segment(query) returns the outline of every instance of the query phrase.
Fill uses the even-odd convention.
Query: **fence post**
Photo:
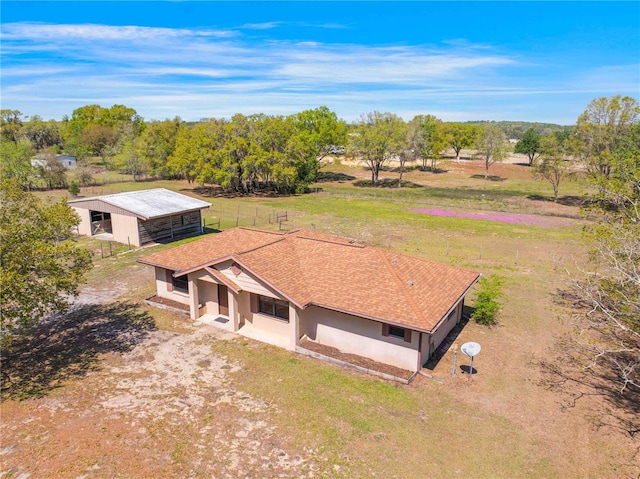
[[[104,243],[100,242],[101,252],[101,258],[104,259],[103,244]]]
[[[112,243],[113,242],[109,241],[109,254],[110,252],[109,256],[112,256]]]

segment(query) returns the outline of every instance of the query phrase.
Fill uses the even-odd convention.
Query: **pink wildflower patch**
[[[534,224],[543,226],[549,224],[548,219],[533,216],[517,214],[473,213],[464,213],[447,210],[420,208],[415,209],[410,209],[411,212],[436,216],[454,217],[468,219],[472,219],[503,222],[504,223],[530,225]]]

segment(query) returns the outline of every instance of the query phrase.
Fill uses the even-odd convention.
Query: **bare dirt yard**
[[[3,396],[1,433],[2,477],[43,478],[137,477],[142,478],[177,477],[311,477],[320,470],[316,451],[293,445],[269,419],[279,407],[234,386],[229,374],[240,370],[241,364],[211,352],[210,342],[231,340],[229,334],[207,326],[176,332],[156,329],[150,315],[129,302],[84,306],[53,326],[42,327],[39,335],[23,345],[24,353],[5,364],[13,373],[12,382]]]

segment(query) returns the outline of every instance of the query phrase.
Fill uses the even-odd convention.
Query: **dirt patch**
[[[233,340],[233,335],[204,326],[187,335],[154,330],[140,343],[124,354],[102,354],[100,369],[88,372],[83,381],[69,385],[57,393],[27,402],[6,401],[3,405],[2,441],[3,463],[2,472],[13,477],[230,477],[312,477],[318,470],[316,452],[293,447],[269,420],[270,416],[281,413],[277,407],[234,387],[227,374],[240,370],[241,365],[211,352],[210,341]]]

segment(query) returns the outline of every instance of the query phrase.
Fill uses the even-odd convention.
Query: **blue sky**
[[[572,124],[593,98],[618,94],[640,97],[640,2],[276,2],[15,2],[1,1],[1,107],[57,119],[83,105],[97,103],[107,107],[120,103],[135,108],[145,119],[229,117],[236,113],[288,114],[325,105],[349,122],[372,110],[393,112],[408,120],[417,114],[433,114],[447,121],[488,120],[525,120]]]

